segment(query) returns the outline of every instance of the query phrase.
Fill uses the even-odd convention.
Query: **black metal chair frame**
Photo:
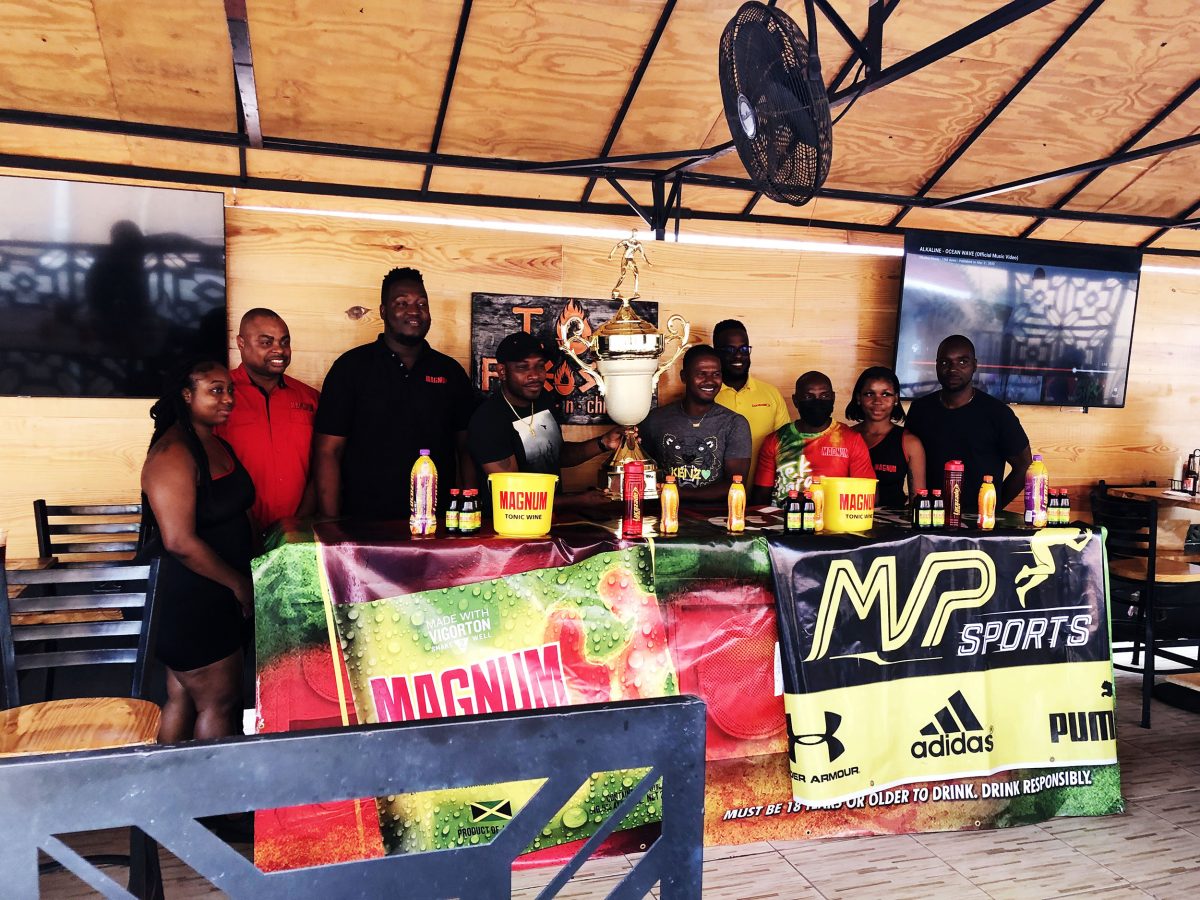
[[[0,761],[0,803],[22,815],[0,817],[0,870],[5,873],[6,897],[37,897],[37,850],[48,853],[107,898],[131,895],[80,857],[56,835],[130,826],[142,829],[215,886],[234,898],[421,897],[508,898],[512,888],[512,864],[593,772],[644,768],[649,770],[542,891],[541,897],[553,897],[648,792],[661,782],[662,832],[609,897],[645,897],[657,882],[665,900],[701,897],[705,758],[705,706],[697,697],[671,698],[187,743],[176,745]],[[403,854],[275,872],[262,872],[196,820],[233,812],[523,780],[545,779],[538,791],[489,842],[430,852]]]
[[[1113,663],[1115,669],[1142,674],[1142,727],[1149,728],[1151,721],[1151,700],[1155,686],[1156,660],[1160,658],[1180,666],[1172,672],[1200,671],[1197,657],[1186,657],[1174,651],[1180,647],[1200,648],[1200,636],[1166,638],[1156,635],[1156,618],[1161,608],[1161,594],[1194,590],[1194,586],[1156,584],[1158,501],[1109,497],[1108,489],[1115,486],[1102,482],[1091,491],[1092,514],[1095,523],[1106,529],[1105,545],[1108,559],[1138,559],[1146,561],[1145,579],[1135,580],[1109,572],[1110,582],[1117,586],[1125,586],[1136,591],[1136,600],[1129,598],[1130,604],[1136,607],[1135,636],[1126,640],[1133,646],[1130,664]],[[1114,644],[1122,640],[1114,633]]]
[[[144,699],[149,659],[154,643],[157,621],[156,591],[158,560],[142,565],[94,566],[27,571],[0,571],[0,663],[3,667],[3,692],[0,696],[0,708],[8,709],[21,705],[19,676],[22,671],[81,665],[132,665],[129,697]],[[129,866],[129,896],[156,898],[162,896],[157,847],[141,829],[132,828],[129,856],[99,855],[89,857],[89,864]],[[14,624],[13,613],[58,613],[119,608],[123,619],[61,624]],[[17,644],[45,642],[46,650],[16,654]],[[14,599],[8,599],[9,584],[35,589]],[[138,618],[125,618],[125,611],[141,610]],[[136,646],[127,646],[129,640],[110,640],[137,636]],[[51,863],[43,871],[59,867],[60,863]],[[130,589],[145,581],[143,590]],[[75,593],[60,593],[62,587]]]
[[[63,565],[101,565],[126,561],[123,554],[135,553],[140,548],[142,539],[140,522],[50,522],[51,518],[94,518],[141,515],[141,504],[49,505],[43,498],[33,501],[35,526],[40,557],[57,557]],[[82,554],[103,554],[112,559],[81,561],[65,558]],[[79,535],[114,535],[112,540],[78,540]],[[57,540],[61,536],[67,536],[66,540]]]

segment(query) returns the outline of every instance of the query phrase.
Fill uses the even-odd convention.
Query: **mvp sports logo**
[[[946,672],[1109,657],[1100,537],[1088,528],[1053,528],[1031,534],[975,539],[944,534],[914,536],[901,541],[864,546],[851,551],[804,552],[770,544],[778,596],[788,598],[781,620],[795,665],[790,676],[785,665],[785,688],[810,691],[885,678],[893,679]]]

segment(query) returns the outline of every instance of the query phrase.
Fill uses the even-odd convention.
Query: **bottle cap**
[[[965,467],[961,460],[951,460],[946,463],[944,467],[946,471],[963,471]]]
[[[925,497],[923,496],[928,496],[928,490],[926,489],[922,489],[918,491],[918,496]]]
[[[815,474],[812,478],[812,484],[816,485],[821,483],[821,476]]]
[[[939,497],[942,495],[942,491],[939,489],[933,489],[932,493],[934,497]]]
[[[623,469],[626,475],[644,475],[644,462],[636,460],[632,460],[625,463]]]
[[[993,475],[985,475],[983,478],[984,483],[992,484],[993,480]]]
[[[806,499],[812,500],[812,492],[807,490],[804,493],[805,500]]]
[[[676,481],[676,477],[669,474],[665,476],[665,483],[670,484],[674,484]]]
[[[460,490],[456,488],[452,488],[450,491],[450,495],[452,496],[456,496],[460,494]]]
[[[1041,461],[1043,458],[1041,454],[1034,454],[1033,456],[1033,460],[1037,461]]]
[[[731,477],[734,484],[741,484],[743,480],[742,476],[739,475],[735,475]]]
[[[420,449],[419,451],[419,455],[425,456],[429,456],[430,454],[430,450],[426,448],[424,449]]]
[[[796,489],[790,489],[788,492],[788,497],[793,499],[799,497],[799,491]]]

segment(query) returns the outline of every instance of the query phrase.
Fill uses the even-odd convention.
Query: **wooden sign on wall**
[[[579,316],[587,322],[584,338],[613,316],[620,305],[618,300],[489,294],[476,292],[471,295],[471,371],[474,385],[485,393],[491,393],[497,377],[495,351],[503,337],[518,331],[530,333],[557,348],[559,324],[574,316]],[[609,424],[604,399],[594,379],[560,352],[550,363],[544,388],[558,397],[566,423],[577,425]],[[658,302],[638,300],[632,303],[635,313],[657,327],[658,323]],[[577,346],[576,351],[590,363],[594,361]]]

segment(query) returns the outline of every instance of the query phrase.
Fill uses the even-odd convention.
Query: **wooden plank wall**
[[[469,298],[472,291],[603,297],[615,279],[616,265],[605,260],[613,239],[545,236],[499,231],[248,210],[232,206],[227,211],[230,321],[252,306],[274,307],[288,320],[296,349],[291,373],[318,386],[335,356],[378,333],[378,282],[389,267],[409,264],[424,270],[433,308],[432,344],[466,363],[469,345]],[[661,302],[663,317],[677,311],[692,321],[698,339],[709,340],[713,322],[730,315],[746,321],[754,348],[754,373],[790,392],[789,384],[799,372],[816,367],[830,375],[843,403],[857,373],[868,364],[890,364],[900,273],[900,258],[651,244],[641,293]],[[1045,453],[1054,484],[1082,487],[1100,478],[1124,481],[1166,477],[1176,455],[1200,443],[1200,392],[1192,375],[1200,342],[1200,276],[1147,272],[1141,287],[1127,409],[1117,410],[1017,408],[1037,451]],[[0,526],[9,528],[10,556],[35,554],[31,507],[33,499],[94,501],[134,499],[149,432],[148,401],[0,398]],[[668,400],[679,394],[675,373],[664,380]],[[357,321],[345,315],[355,305],[372,312]]]

